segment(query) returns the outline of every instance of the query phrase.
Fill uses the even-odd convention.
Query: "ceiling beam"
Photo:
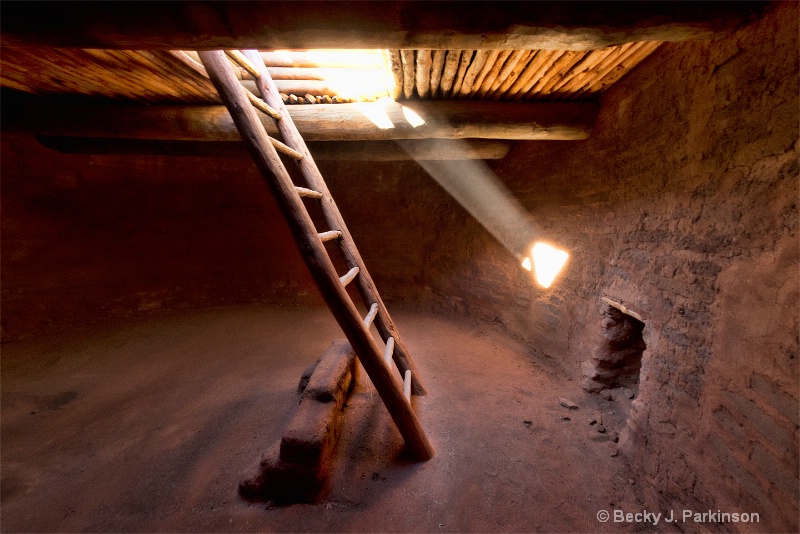
[[[293,106],[289,108],[293,120],[306,141],[345,141],[443,138],[448,139],[472,138],[518,140],[579,140],[588,137],[597,116],[598,104],[582,102],[513,103],[486,101],[428,101],[409,103],[364,103]],[[225,106],[141,106],[91,103],[39,98],[16,98],[3,98],[3,130],[23,131],[37,135],[191,141],[239,141],[240,136]],[[277,129],[272,119],[262,114],[262,121],[269,134],[276,135]],[[410,111],[425,123],[414,126],[415,118]]]
[[[467,139],[463,140],[430,139],[403,141],[402,146],[394,141],[361,141],[309,142],[308,147],[313,157],[318,160],[381,161],[426,160],[452,160],[475,159],[490,160],[503,159],[510,149],[510,142],[497,140]],[[168,141],[162,140],[40,136],[36,138],[46,147],[67,154],[118,155],[147,155],[209,157],[249,157],[245,145],[240,141]]]
[[[586,50],[644,40],[673,41],[715,38],[729,33],[762,11],[767,2],[694,1],[602,2],[502,2],[330,1],[265,2],[181,1],[161,2],[2,2],[2,35],[4,40],[61,47],[104,48],[119,49],[310,48],[543,49]]]

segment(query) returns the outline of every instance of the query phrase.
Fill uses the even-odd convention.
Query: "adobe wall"
[[[162,310],[257,302],[284,305],[322,305],[322,301],[267,187],[248,158],[62,154],[45,148],[31,136],[4,132],[0,138],[2,177],[0,184],[2,256],[2,340],[7,341],[66,330],[113,317],[157,313]],[[425,290],[426,256],[440,235],[430,216],[443,210],[454,212],[457,205],[412,162],[320,162],[320,166],[386,302],[416,304],[430,295]]]
[[[65,155],[41,147],[31,136],[2,134],[2,285],[3,337],[5,341],[73,327],[113,316],[147,313],[166,308],[191,307],[257,300],[303,302],[318,299],[292,242],[279,236],[289,233],[272,200],[249,162],[225,158],[87,155]]]
[[[740,524],[726,528],[797,531],[798,525],[798,192],[798,16],[796,5],[785,3],[731,37],[714,42],[667,44],[604,95],[599,123],[587,142],[518,143],[508,156],[492,166],[550,238],[573,252],[567,272],[550,290],[537,289],[514,265],[514,259],[486,234],[463,229],[460,220],[441,230],[448,242],[459,243],[432,263],[439,302],[494,322],[532,343],[533,350],[558,362],[577,379],[600,341],[604,296],[640,314],[646,324],[639,394],[622,443],[651,492],[649,505],[659,508],[761,512],[762,524],[753,527]]]

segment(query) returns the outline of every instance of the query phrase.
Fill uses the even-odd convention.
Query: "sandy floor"
[[[632,528],[596,521],[597,510],[640,507],[623,456],[611,457],[616,445],[609,439],[621,428],[624,405],[584,395],[576,382],[568,380],[514,342],[487,327],[477,327],[425,314],[398,313],[394,316],[431,394],[413,401],[437,453],[429,463],[412,463],[404,458],[402,441],[364,373],[350,400],[337,453],[339,459],[327,497],[321,504],[280,507],[242,501],[235,492],[241,472],[281,435],[299,399],[295,389],[302,370],[341,334],[327,310],[249,306],[157,315],[74,332],[68,336],[7,344],[2,346],[2,531],[117,532],[196,531],[612,531]],[[607,433],[601,434],[588,424],[587,415],[605,411]],[[558,405],[558,397],[569,397],[582,408],[570,411]]]

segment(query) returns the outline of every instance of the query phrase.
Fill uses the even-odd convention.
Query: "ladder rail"
[[[250,102],[230,69],[224,52],[220,51],[198,52],[202,62],[234,121],[255,163],[271,190],[298,244],[299,250],[330,309],[359,358],[412,454],[416,458],[424,461],[433,457],[433,449],[415,413],[403,392],[403,385],[384,363],[381,349],[364,324],[361,316],[341,283],[331,260],[291,179]]]
[[[402,377],[405,370],[412,370],[412,392],[416,395],[425,395],[426,391],[408,351],[371,278],[340,215],[337,220],[333,220],[329,211],[323,208],[323,214],[331,227],[343,228],[348,238],[340,240],[340,245],[347,261],[359,267],[363,274],[356,283],[357,289],[365,303],[373,302],[378,304],[379,311],[375,325],[384,342],[388,342],[391,338],[397,339],[397,347],[391,354]],[[285,139],[295,139],[301,152],[296,151],[273,138],[269,139],[279,151],[297,159],[303,159],[303,153],[309,154],[303,138],[298,135],[291,135],[296,129],[291,121],[291,127],[282,124],[284,115],[291,120],[283,102],[277,95],[279,94],[260,56],[257,51],[227,51],[226,55],[240,66],[246,65],[251,74],[261,68],[259,75],[254,77],[263,98],[259,98],[248,91],[244,91],[254,106],[278,121],[278,127]],[[339,213],[313,160],[309,157],[305,166],[300,165],[301,171],[309,182],[324,188],[333,205],[332,210],[335,214]],[[205,67],[182,51],[171,51],[172,55],[206,78],[210,77]],[[323,196],[321,192],[299,187],[297,189],[301,196],[319,199]],[[272,108],[267,102],[265,87],[276,95],[271,99],[281,111]],[[262,78],[270,80],[263,86],[259,83]],[[319,180],[314,179],[315,174],[319,176]]]
[[[329,227],[343,232],[339,242],[347,264],[359,267],[360,273],[356,282],[356,287],[364,303],[378,303],[378,313],[374,323],[382,339],[386,342],[390,337],[394,338],[394,351],[393,358],[403,378],[406,370],[412,370],[412,393],[416,395],[426,395],[426,389],[403,341],[363,261],[352,237],[333,199],[321,174],[309,152],[305,142],[297,130],[263,61],[256,50],[244,50],[243,55],[261,71],[255,81],[263,100],[282,115],[282,120],[275,122],[285,142],[304,156],[297,163],[309,186],[323,194],[322,202],[323,214]]]

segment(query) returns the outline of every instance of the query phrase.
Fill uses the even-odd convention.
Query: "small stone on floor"
[[[559,398],[559,404],[563,407],[567,408],[571,410],[578,409],[578,406],[574,403],[567,399],[563,398]]]

